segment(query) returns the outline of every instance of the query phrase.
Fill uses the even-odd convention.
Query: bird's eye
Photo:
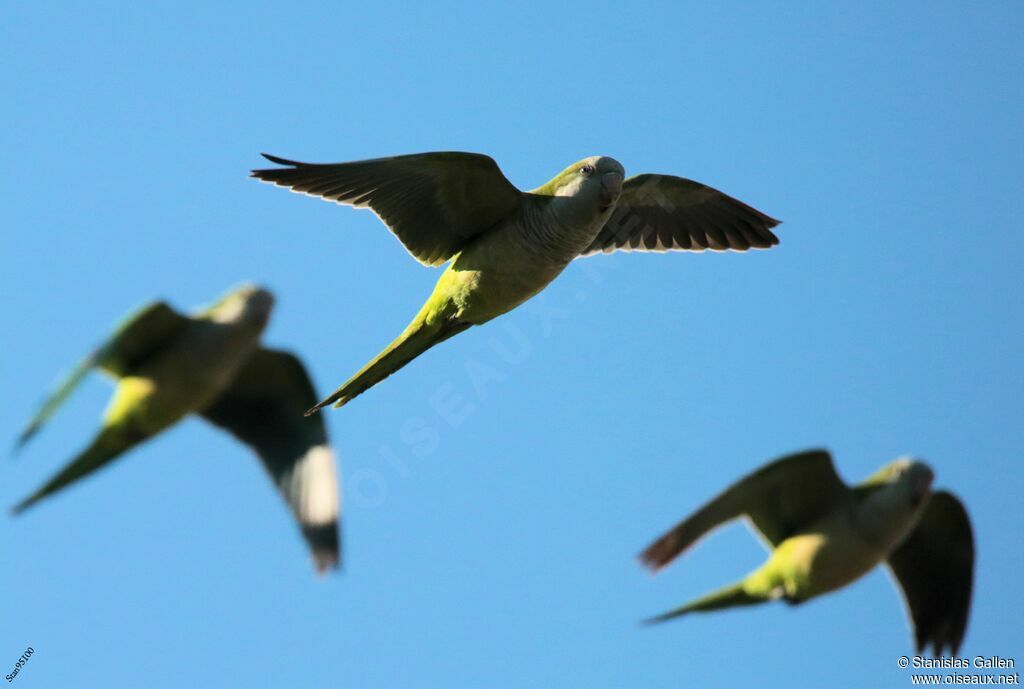
[[[580,173],[586,176],[591,175],[594,171],[594,167],[588,164],[583,166],[579,170]]]

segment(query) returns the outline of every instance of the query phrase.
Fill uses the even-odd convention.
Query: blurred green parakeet
[[[273,308],[274,297],[264,289],[245,285],[193,316],[181,315],[163,302],[153,302],[128,317],[103,344],[85,358],[50,396],[19,438],[19,447],[35,434],[94,367],[116,379],[115,393],[103,417],[101,429],[92,442],[48,482],[14,508],[16,513],[104,466],[137,445],[163,431],[192,413],[227,431],[255,451],[299,523],[319,571],[339,565],[339,499],[335,460],[322,419],[304,417],[302,413],[317,397],[303,365],[294,354],[260,347],[260,340]]]
[[[538,188],[524,193],[511,184],[490,157],[474,153],[436,152],[335,164],[308,164],[265,155],[268,160],[287,167],[252,171],[252,177],[329,201],[373,210],[416,259],[429,267],[449,262],[427,301],[400,336],[330,396],[311,409],[311,413],[328,404],[343,405],[393,373],[431,347],[474,325],[479,325],[513,309],[541,291],[577,257],[616,251],[690,251],[768,248],[779,242],[771,230],[779,222],[708,186],[679,177],[644,174],[624,180],[624,167],[612,158],[594,156],[575,163]]]
[[[849,488],[835,472],[829,452],[813,450],[781,458],[744,477],[651,544],[639,557],[653,572],[661,569],[712,529],[740,517],[747,518],[771,552],[765,563],[739,581],[650,620],[657,623],[689,613],[756,604],[780,598],[793,605],[848,585],[882,563],[887,564],[903,592],[913,627],[918,652],[930,645],[937,656],[946,648],[956,655],[966,629],[972,590],[974,551],[972,531],[966,509],[949,491],[932,491],[933,472],[924,462],[903,458],[894,461],[860,484]]]

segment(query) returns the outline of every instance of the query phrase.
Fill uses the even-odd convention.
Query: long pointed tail
[[[331,395],[307,411],[306,416],[310,415],[331,404],[340,407],[394,373],[430,348],[468,328],[470,324],[444,320],[439,320],[429,323],[422,316],[418,316],[409,327],[385,349]]]
[[[108,464],[127,450],[146,439],[148,435],[133,433],[124,427],[108,426],[102,430],[89,446],[82,451],[59,472],[48,480],[45,484],[12,508],[14,515],[32,506],[40,500],[60,490],[70,484],[90,474]]]
[[[703,612],[732,607],[751,605],[765,602],[770,599],[766,596],[748,592],[744,587],[744,580],[722,588],[670,611],[644,620],[643,624],[654,624],[664,622],[692,612]]]
[[[77,365],[74,370],[63,379],[55,390],[51,393],[19,436],[14,449],[18,451],[40,430],[84,379],[95,363],[95,356],[89,356]]]

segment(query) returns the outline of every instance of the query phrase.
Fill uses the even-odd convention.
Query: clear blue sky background
[[[920,455],[965,499],[975,522],[979,554],[975,603],[963,653],[1024,658],[1021,527],[1024,484],[1021,303],[1024,11],[1019,3],[718,4],[541,3],[504,11],[465,3],[374,3],[361,7],[310,3],[228,3],[214,8],[5,3],[0,10],[2,169],[0,303],[5,323],[0,438],[12,439],[53,381],[134,306],[161,295],[184,309],[203,304],[240,280],[260,280],[280,295],[267,342],[300,351],[326,393],[404,328],[439,274],[416,264],[372,215],[294,195],[246,179],[261,151],[319,162],[448,149],[488,152],[519,187],[532,188],[586,154],[613,155],[631,172],[675,173],[712,184],[785,221],[778,249],[750,254],[615,255],[577,262],[531,305],[446,343],[344,410],[326,414],[346,476],[346,571],[317,580],[293,525],[253,457],[225,435],[191,419],[82,485],[2,525],[0,670],[6,675],[29,644],[37,651],[16,681],[22,687],[790,687],[910,685],[895,660],[912,649],[901,601],[884,571],[796,610],[778,604],[643,629],[636,621],[742,575],[764,557],[741,525],[722,531],[656,579],[639,570],[633,555],[664,528],[754,466],[784,452],[826,444],[851,482],[903,452]],[[10,505],[52,473],[91,436],[111,388],[96,375],[22,456],[4,463],[2,502]],[[426,424],[435,442],[406,443],[409,422]],[[456,401],[463,418],[453,425],[431,399]]]

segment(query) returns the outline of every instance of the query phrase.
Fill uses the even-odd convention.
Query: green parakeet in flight
[[[837,475],[828,451],[813,450],[784,457],[741,479],[654,542],[639,556],[643,564],[657,572],[716,526],[744,516],[764,539],[771,553],[766,561],[743,579],[650,620],[656,623],[686,614],[761,603],[779,598],[794,605],[850,584],[881,563],[887,564],[902,590],[913,626],[918,652],[930,645],[937,656],[947,647],[955,656],[965,633],[972,592],[974,553],[972,530],[965,508],[951,492],[931,490],[933,471],[924,463],[904,457],[890,463],[862,483],[849,488]]]
[[[613,158],[596,156],[574,163],[539,188],[524,193],[511,184],[490,157],[474,153],[436,152],[335,164],[308,164],[265,155],[268,160],[287,167],[252,171],[252,177],[329,201],[373,210],[416,259],[429,267],[449,262],[427,301],[400,336],[330,396],[311,409],[311,413],[329,404],[343,405],[393,373],[431,347],[474,325],[479,325],[513,309],[541,291],[577,257],[616,251],[716,251],[768,248],[779,242],[771,230],[779,222],[708,186],[679,177],[645,174],[625,179],[623,166]]]
[[[274,304],[272,293],[248,284],[226,295],[213,305],[191,316],[180,314],[163,302],[153,302],[128,317],[104,343],[87,356],[49,397],[18,440],[21,446],[43,426],[93,367],[116,379],[116,388],[96,438],[63,469],[13,509],[16,513],[104,466],[133,447],[158,434],[194,412],[252,447],[293,512],[311,549],[318,571],[339,566],[339,496],[335,460],[322,419],[304,417],[302,413],[317,397],[303,364],[292,354],[259,346]]]

